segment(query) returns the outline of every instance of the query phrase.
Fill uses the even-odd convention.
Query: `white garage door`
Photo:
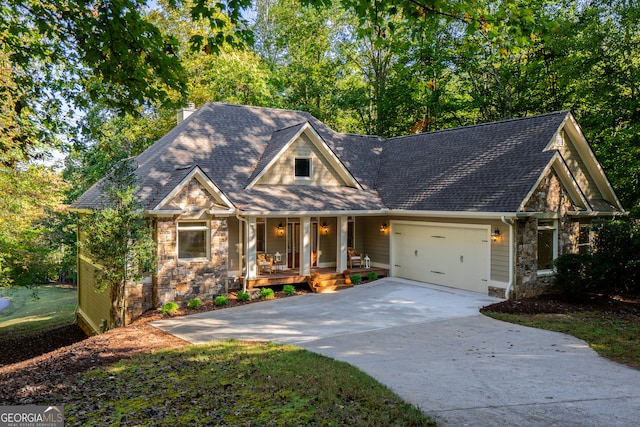
[[[489,257],[489,227],[466,225],[445,226],[429,223],[394,223],[392,228],[393,268],[393,274],[398,277],[485,293],[488,293]]]

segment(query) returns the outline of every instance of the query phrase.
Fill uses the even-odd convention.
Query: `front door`
[[[293,269],[298,268],[300,264],[300,230],[301,230],[299,221],[294,223],[288,223],[287,228],[287,242],[288,268]]]

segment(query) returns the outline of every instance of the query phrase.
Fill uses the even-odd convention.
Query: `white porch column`
[[[255,279],[257,276],[257,265],[256,261],[257,255],[257,225],[255,217],[249,217],[247,220],[247,245],[245,257],[245,260],[247,268],[247,278],[251,279]]]
[[[301,249],[300,254],[300,258],[299,275],[304,276],[309,276],[311,267],[311,225],[309,217],[301,217],[301,225],[300,240],[299,245]]]
[[[336,251],[337,255],[336,264],[336,272],[342,272],[348,268],[347,263],[347,245],[348,223],[348,216],[339,216],[337,219],[337,246]]]

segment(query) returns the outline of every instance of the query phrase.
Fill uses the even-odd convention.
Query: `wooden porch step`
[[[314,293],[322,293],[339,291],[340,290],[353,287],[353,285],[341,284],[343,285],[334,285],[315,287],[311,287]]]
[[[310,284],[312,291],[316,293],[331,292],[352,287],[352,284],[346,284],[344,279],[334,278],[336,279],[329,279],[321,280],[315,285]]]

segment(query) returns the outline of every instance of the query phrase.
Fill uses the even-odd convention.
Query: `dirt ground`
[[[129,326],[112,330],[100,335],[86,338],[75,324],[52,331],[41,337],[46,343],[46,352],[42,354],[35,354],[36,341],[13,342],[3,350],[0,359],[0,404],[65,404],[65,396],[72,392],[70,379],[79,374],[137,354],[154,352],[160,349],[185,346],[186,342],[148,325],[149,321],[161,319],[159,311],[151,311]],[[594,298],[584,302],[574,303],[566,302],[550,296],[506,301],[488,306],[482,309],[507,313],[535,314],[540,313],[560,313],[596,309],[607,311],[631,313],[640,316],[640,299],[612,299]],[[240,302],[231,297],[227,306],[217,307],[212,303],[204,305],[197,311],[187,310],[174,314],[176,316],[226,308],[255,302]],[[287,297],[281,292],[276,292],[276,298]]]

